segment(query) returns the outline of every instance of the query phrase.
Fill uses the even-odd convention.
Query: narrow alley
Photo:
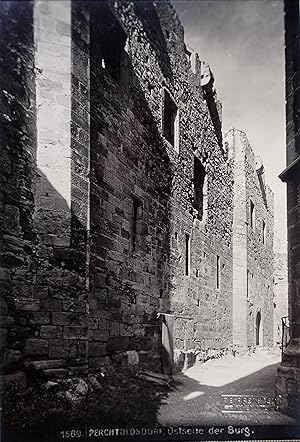
[[[184,372],[177,375],[173,378],[177,384],[175,390],[170,393],[162,405],[159,414],[159,422],[163,425],[206,425],[247,424],[252,425],[277,424],[291,424],[296,421],[275,410],[274,393],[276,370],[280,361],[280,354],[274,350],[256,349],[255,353],[238,356],[226,356],[222,358],[196,364]],[[238,409],[237,404],[247,400],[251,405],[251,411],[246,405],[242,405],[243,409]],[[229,396],[235,405],[234,412],[228,410]]]

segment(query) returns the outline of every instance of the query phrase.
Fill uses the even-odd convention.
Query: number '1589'
[[[61,431],[60,434],[62,438],[79,438],[83,435],[82,434],[81,430],[68,430],[64,431]]]

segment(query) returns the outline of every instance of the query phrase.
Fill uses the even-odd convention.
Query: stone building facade
[[[287,253],[280,251],[275,251],[274,256],[274,344],[281,347],[283,335],[282,337],[283,330],[282,317],[288,327],[288,320],[287,322],[288,312],[288,282],[287,259]]]
[[[161,337],[161,319],[166,320],[172,336],[167,345],[179,350],[199,349],[223,352],[231,346],[233,333],[232,230],[234,220],[233,199],[233,157],[223,145],[221,126],[221,106],[216,97],[213,73],[185,43],[183,28],[170,2],[78,2],[67,0],[50,2],[38,1],[19,4],[4,3],[2,18],[1,60],[3,105],[2,112],[1,189],[1,234],[2,340],[2,367],[7,382],[12,378],[25,386],[28,373],[42,371],[48,378],[95,370],[104,365],[125,365],[129,363],[160,369],[162,353],[166,344]]]
[[[233,320],[233,344],[241,347],[264,346],[271,346],[273,342],[273,274],[274,256],[273,249],[274,213],[273,193],[265,182],[264,175],[264,167],[260,158],[256,157],[244,132],[232,128],[225,134],[225,143],[233,162],[234,185],[233,190]]]
[[[300,403],[299,395],[300,391],[300,276],[300,203],[300,102],[300,86],[299,82],[300,70],[300,31],[299,27],[300,7],[298,0],[284,1],[285,13],[285,58],[286,94],[286,168],[279,176],[283,182],[287,182],[287,216],[288,238],[288,312],[290,331],[290,341],[283,355],[281,366],[278,370],[277,387],[278,404],[281,410],[288,413],[299,417]]]

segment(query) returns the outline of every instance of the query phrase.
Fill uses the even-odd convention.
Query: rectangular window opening
[[[246,287],[246,293],[248,299],[249,296],[249,270],[247,270],[247,274]]]
[[[204,219],[207,209],[206,181],[206,172],[204,167],[198,158],[194,155],[194,174],[193,178],[194,188],[194,196],[193,207],[197,212],[199,221]]]
[[[164,136],[171,145],[175,148],[178,153],[179,150],[179,138],[178,140],[179,132],[179,122],[178,109],[175,103],[168,92],[164,88],[164,99],[163,122],[163,132]]]
[[[217,261],[216,278],[216,288],[219,289],[220,287],[220,258],[218,254],[217,256]]]
[[[187,233],[185,236],[185,272],[186,276],[189,276],[190,274],[190,237]]]
[[[103,69],[105,69],[114,80],[119,84],[120,84],[122,73],[122,67],[124,67],[125,47],[127,36],[121,25],[109,7],[105,2],[101,2],[99,6],[99,12],[93,21],[93,27],[92,25],[93,32],[91,33],[92,37],[95,35],[95,41],[97,56]]]
[[[262,222],[262,241],[264,245],[266,241],[266,225],[264,219]]]
[[[138,240],[139,236],[139,224],[142,219],[142,203],[138,198],[134,197],[133,198],[133,228],[132,245],[132,249],[135,250],[137,249]]]
[[[255,227],[255,206],[251,199],[250,201],[250,226],[254,231]]]

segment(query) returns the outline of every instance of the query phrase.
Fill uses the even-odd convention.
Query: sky
[[[223,106],[223,132],[232,126],[245,132],[256,155],[262,158],[265,168],[266,183],[274,190],[275,212],[275,237],[276,249],[286,250],[286,186],[277,176],[285,169],[285,114],[284,31],[283,0],[171,0],[184,28],[186,44],[198,53],[200,59],[207,62],[214,74],[216,90]]]

